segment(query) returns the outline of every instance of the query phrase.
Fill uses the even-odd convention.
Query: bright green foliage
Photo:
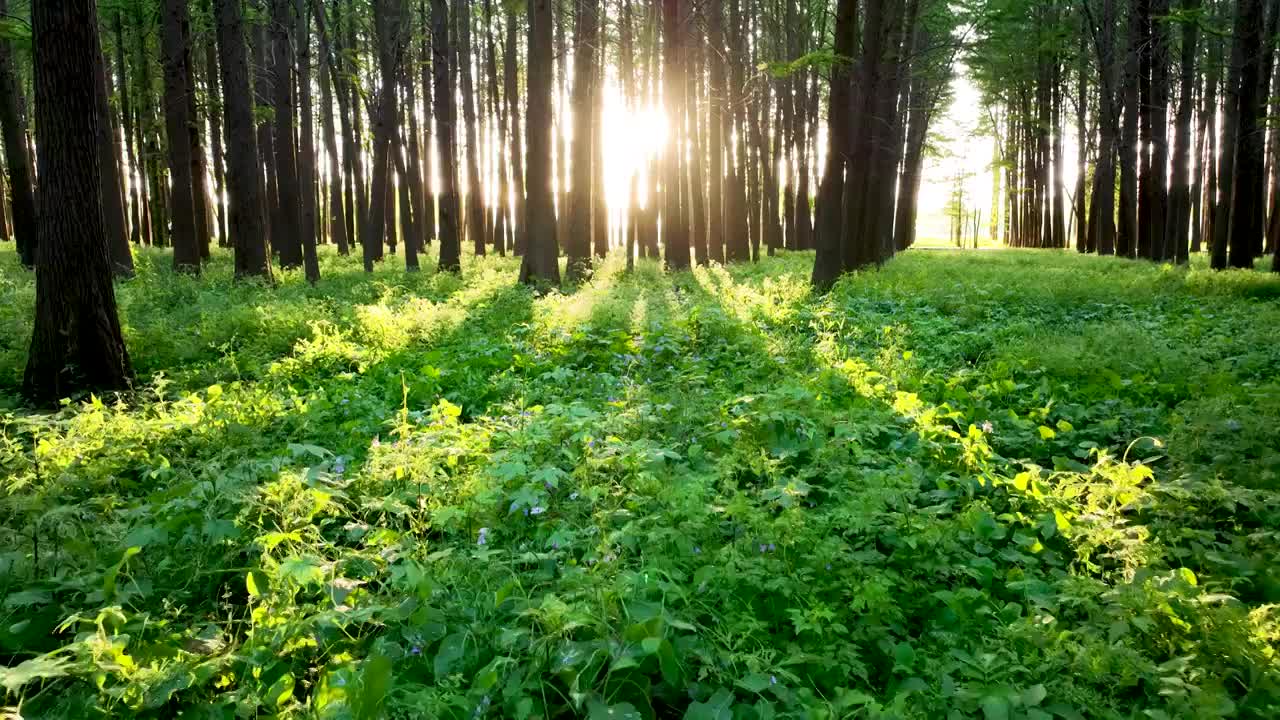
[[[55,416],[5,415],[0,429],[0,692],[27,717],[255,717],[923,718],[1270,717],[1280,716],[1280,343],[1280,284],[1262,275],[1179,270],[1071,255],[911,251],[879,272],[850,276],[821,298],[808,289],[809,255],[788,255],[749,266],[666,275],[647,263],[626,277],[612,263],[571,294],[536,295],[516,285],[513,259],[473,260],[462,279],[381,269],[369,279],[349,260],[329,257],[317,288],[290,274],[277,289],[231,285],[224,257],[199,281],[155,269],[162,256],[142,254],[141,279],[119,287],[127,336],[146,387],[128,401],[80,399]],[[9,252],[0,269],[0,376],[11,393],[21,363],[32,289]]]

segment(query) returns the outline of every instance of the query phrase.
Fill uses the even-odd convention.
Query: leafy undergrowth
[[[126,332],[143,384],[130,398],[78,398],[56,415],[31,415],[16,408],[33,288],[8,251],[0,259],[0,385],[10,412],[0,420],[0,679],[8,706],[25,716],[531,718],[1149,717],[1278,717],[1280,709],[1280,349],[1280,283],[1259,273],[1211,273],[1042,252],[910,253],[819,298],[806,287],[811,255],[787,255],[752,266],[667,275],[645,262],[629,277],[611,264],[574,292],[538,296],[514,284],[514,260],[469,261],[464,279],[384,268],[368,278],[351,259],[324,256],[325,281],[313,289],[291,274],[278,288],[233,286],[222,255],[202,280],[171,276],[162,255],[143,254],[139,279],[120,287]]]

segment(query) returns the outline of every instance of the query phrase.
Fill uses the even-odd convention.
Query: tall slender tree
[[[225,134],[228,139],[227,156],[228,230],[233,251],[236,278],[271,278],[270,255],[265,231],[263,174],[260,169],[256,129],[249,79],[248,61],[242,3],[238,0],[214,0],[216,8],[216,26],[219,52]]]
[[[102,76],[96,0],[61,0],[35,3],[32,8],[37,123],[41,134],[39,174],[45,213],[38,225],[35,322],[23,384],[24,393],[39,404],[53,405],[79,388],[125,390],[131,384],[132,370],[118,316],[98,185],[103,181],[96,147],[100,115],[95,112],[65,112],[68,107],[93,108]]]

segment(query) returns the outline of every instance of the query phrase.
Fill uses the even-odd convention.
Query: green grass
[[[539,297],[515,284],[514,259],[468,260],[464,277],[404,274],[393,257],[370,278],[352,260],[323,254],[324,280],[314,289],[291,273],[275,288],[234,285],[225,255],[200,279],[172,276],[162,253],[142,253],[138,279],[117,287],[140,388],[130,397],[76,398],[56,415],[25,413],[17,398],[33,298],[32,281],[6,249],[0,264],[0,536],[0,701],[29,717],[692,717],[1277,718],[1280,710],[1280,280],[1257,272],[1214,273],[1050,252],[910,253],[817,297],[808,290],[809,254],[667,276],[647,262],[629,276],[610,263],[583,287]]]

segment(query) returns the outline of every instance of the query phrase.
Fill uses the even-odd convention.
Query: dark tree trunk
[[[550,72],[532,72],[527,74],[527,131],[528,174],[525,184],[527,195],[526,216],[516,220],[526,226],[526,245],[520,271],[520,282],[528,284],[548,283],[559,284],[560,280],[554,211],[551,187],[552,175],[552,80]],[[553,14],[550,0],[530,0],[527,4],[528,28],[528,67],[549,68],[551,64]]]
[[[1239,83],[1229,89],[1235,93],[1234,116],[1229,112],[1224,120],[1235,123],[1236,144],[1233,182],[1231,186],[1231,205],[1229,229],[1229,267],[1251,268],[1258,253],[1263,235],[1263,219],[1265,128],[1257,122],[1264,112],[1261,58],[1262,46],[1263,0],[1240,0],[1238,4],[1238,18],[1235,37],[1237,53],[1233,58],[1233,67],[1239,59]]]
[[[196,100],[196,78],[189,20],[184,29],[186,40],[186,49],[184,55],[185,74],[188,82],[187,104],[188,108],[188,132],[192,161],[191,177],[192,187],[193,217],[197,250],[202,261],[209,259],[212,230],[211,214],[207,189],[207,170],[205,156],[200,134],[201,123]]]
[[[300,199],[300,220],[299,231],[306,279],[314,285],[320,277],[317,255],[316,220],[316,178],[313,107],[311,85],[311,54],[309,14],[307,10],[307,0],[294,0],[297,26],[297,72],[298,102],[301,119],[297,165]]]
[[[591,107],[591,151],[592,249],[595,256],[601,258],[607,256],[609,237],[609,225],[605,192],[605,175],[603,121],[603,104],[604,70],[606,59],[605,49],[607,41],[603,25],[597,29],[597,49],[599,60],[594,70],[593,87],[593,101]],[[604,18],[602,14],[600,19],[603,24]]]
[[[410,69],[411,64],[406,62],[406,67],[402,69],[401,77],[405,100],[402,110],[402,117],[407,114],[408,118],[407,124],[402,120],[402,126],[407,128],[409,161],[408,166],[407,190],[411,196],[409,202],[413,216],[413,232],[406,242],[414,245],[414,268],[417,268],[417,252],[425,247],[425,239],[427,235],[427,209],[423,184],[423,171],[422,150],[417,112],[416,84]],[[405,53],[409,53],[409,47],[406,43]],[[406,253],[406,264],[408,267],[409,257]]]
[[[385,233],[388,238],[394,238],[395,232],[394,214],[389,198],[393,197],[390,175],[392,168],[392,141],[395,130],[398,76],[403,54],[401,0],[375,0],[375,31],[381,84],[376,100],[376,109],[373,120],[373,159],[370,216],[371,233],[364,243],[364,256],[365,270],[371,272],[377,255],[375,251],[381,249]]]
[[[691,210],[691,243],[696,264],[706,266],[709,260],[707,236],[707,208],[704,173],[706,155],[702,130],[703,120],[706,114],[706,99],[703,87],[705,48],[699,35],[695,34],[689,38],[693,56],[691,71],[687,81],[690,87],[687,94],[691,107],[688,117],[689,146],[690,160],[687,176],[689,187],[689,206]],[[686,18],[686,24],[693,19]]]
[[[518,53],[517,49],[518,27],[518,15],[509,5],[506,14],[506,30],[503,65],[504,98],[508,116],[508,129],[503,133],[507,138],[507,146],[511,161],[512,195],[511,217],[514,252],[519,255],[525,252],[527,242],[526,181],[524,173],[524,148],[521,139],[525,136],[522,132],[517,73]]]
[[[828,146],[823,174],[819,184],[816,206],[815,246],[816,252],[812,281],[817,287],[829,287],[840,274],[840,237],[843,218],[844,176],[849,166],[849,145],[851,81],[850,64],[854,55],[857,23],[857,0],[838,0],[834,30],[834,50],[838,58],[831,72],[828,113]],[[904,192],[913,192],[919,182],[909,180],[907,172],[912,168],[909,156],[900,185],[900,196]],[[905,229],[899,221],[899,247],[904,248],[907,244]]]
[[[263,176],[259,163],[256,131],[244,34],[243,10],[240,0],[215,0],[217,14],[216,23],[220,60],[221,82],[227,146],[227,197],[228,230],[234,251],[235,274],[237,278],[254,277],[270,278],[271,272],[263,209]]]
[[[431,181],[432,175],[430,163],[432,104],[431,106],[432,84],[430,53],[428,42],[430,31],[430,23],[427,0],[420,0],[419,10],[422,29],[419,50],[421,61],[421,70],[420,87],[422,96],[423,130],[422,158],[424,218],[423,226],[424,243],[429,244],[436,235],[436,200]]]
[[[1119,196],[1119,220],[1117,230],[1116,254],[1126,257],[1133,257],[1137,250],[1139,232],[1137,210],[1139,120],[1141,114],[1140,99],[1140,55],[1145,39],[1140,15],[1132,12],[1128,25],[1129,41],[1125,57],[1124,100],[1124,117],[1120,140],[1119,153],[1121,184]]]
[[[190,142],[190,123],[188,97],[190,90],[186,58],[188,50],[186,0],[165,0],[162,40],[164,72],[166,134],[168,139],[171,192],[170,217],[172,225],[171,236],[174,270],[200,274],[200,256],[195,224],[195,213],[192,183],[193,151]]]
[[[336,75],[331,54],[332,50],[323,23],[323,5],[319,2],[313,2],[313,11],[317,18],[323,69],[318,73],[321,93],[321,123],[329,169],[329,196],[330,238],[342,256],[349,253],[348,227],[343,188],[344,175],[339,160],[333,115],[334,94],[331,79]]]
[[[1194,97],[1198,32],[1198,22],[1187,22],[1182,25],[1179,102],[1175,120],[1175,137],[1172,161],[1172,180],[1169,191],[1166,231],[1168,240],[1160,259],[1173,259],[1181,265],[1188,261],[1191,218],[1191,191],[1190,164],[1195,104]],[[1183,9],[1192,13],[1198,9],[1201,0],[1183,0]]]
[[[11,40],[0,38],[0,129],[3,133],[6,166],[8,170],[9,184],[12,199],[13,233],[22,263],[29,268],[34,266],[37,256],[38,231],[31,165],[26,143],[27,128],[24,116],[19,110],[21,103],[21,86],[15,70]],[[7,2],[0,0],[0,13],[7,13]]]
[[[137,172],[137,176],[141,177],[144,171],[139,164],[135,150],[133,113],[130,101],[128,76],[126,72],[126,47],[123,26],[122,11],[116,10],[113,21],[116,42],[116,55],[120,76],[120,112],[124,135],[127,171],[123,174],[129,179],[130,196],[131,224],[130,240],[134,244],[141,244],[148,226],[148,218],[144,211],[145,203],[145,192],[143,184],[133,179],[132,172]],[[0,0],[0,7],[4,3]]]
[[[592,172],[592,129],[594,117],[596,62],[596,35],[599,25],[597,0],[576,0],[573,104],[572,183],[568,200],[569,216],[567,243],[567,278],[571,283],[581,280],[590,268],[593,213],[593,192],[595,188]]]
[[[222,116],[223,110],[220,91],[216,44],[211,37],[205,45],[206,88],[210,135],[214,167],[214,207],[216,211],[219,245],[225,247],[230,245],[227,212],[224,202],[226,191],[226,170],[222,128],[224,122]],[[213,12],[210,0],[204,0],[206,9],[213,18]]]
[[[67,112],[67,108],[92,108],[101,82],[101,53],[97,33],[97,12],[95,0],[61,0],[33,3],[34,60],[37,124],[40,130],[39,173],[43,206],[53,208],[39,222],[35,321],[23,386],[24,394],[37,403],[51,407],[78,389],[127,390],[133,374],[118,318],[98,184],[102,183],[96,144],[100,115],[95,112]]]
[[[279,247],[273,247],[278,241],[273,235],[278,200],[276,166],[276,152],[271,122],[256,112],[257,107],[273,107],[270,72],[267,60],[267,35],[265,25],[267,20],[265,0],[253,0],[261,21],[252,28],[255,77],[253,83],[254,103],[252,107],[257,125],[257,142],[259,154],[259,166],[263,175],[263,190],[262,199],[265,224],[264,229],[267,239],[267,246],[273,253],[278,252]]]
[[[662,0],[663,66],[664,97],[668,115],[672,119],[669,145],[665,152],[662,197],[662,231],[665,248],[665,264],[668,269],[680,270],[690,268],[689,230],[682,217],[680,192],[682,165],[679,149],[683,147],[684,90],[683,79],[684,74],[681,19],[682,0]]]
[[[99,168],[101,175],[100,189],[104,224],[113,272],[118,277],[129,278],[134,276],[134,267],[129,242],[121,185],[118,149],[112,123],[108,96],[106,58],[100,58],[96,65],[94,109],[98,116],[96,127]]]
[[[726,258],[726,247],[724,203],[724,167],[725,163],[724,138],[725,119],[728,115],[725,61],[727,51],[723,27],[724,17],[722,0],[710,0],[706,4],[708,34],[709,94],[708,110],[709,190],[708,196],[709,230],[708,245],[710,259],[723,263]]]
[[[471,15],[471,0],[456,0],[454,5],[458,30],[457,59],[462,102],[465,159],[467,175],[466,212],[465,216],[468,238],[472,244],[476,256],[484,255],[486,238],[484,217],[485,209],[478,163],[481,150],[477,138],[477,121],[472,70]]]
[[[1205,98],[1201,111],[1201,127],[1206,136],[1201,214],[1197,221],[1200,232],[1199,237],[1193,237],[1192,252],[1201,252],[1201,240],[1211,246],[1214,238],[1213,221],[1218,209],[1217,198],[1218,194],[1219,150],[1220,137],[1217,127],[1217,117],[1219,106],[1221,63],[1224,51],[1224,40],[1219,37],[1206,38],[1209,44],[1209,57],[1206,69],[1207,76]]]
[[[1089,231],[1086,204],[1086,189],[1088,150],[1086,118],[1088,99],[1088,64],[1087,45],[1088,31],[1085,26],[1080,26],[1079,33],[1076,97],[1077,159],[1077,178],[1075,186],[1075,246],[1077,251],[1081,253],[1092,251],[1090,240],[1093,236]],[[996,217],[993,210],[991,221],[994,230]],[[992,239],[996,238],[993,230]]]
[[[439,211],[438,234],[440,242],[439,269],[446,272],[460,272],[460,243],[458,223],[459,203],[457,192],[457,169],[453,140],[455,133],[453,84],[449,65],[450,49],[448,7],[445,0],[432,0],[432,63],[434,87],[433,94],[437,136],[437,150],[440,166]]]
[[[726,176],[723,184],[727,250],[726,259],[731,262],[751,260],[747,220],[749,212],[746,197],[746,174],[744,106],[741,90],[744,84],[745,44],[741,27],[740,0],[730,0],[727,49],[729,66],[729,86],[727,94],[727,111],[723,119],[723,140],[735,139],[726,158]],[[682,65],[679,72],[684,73]]]
[[[297,268],[303,265],[301,217],[302,196],[299,185],[294,118],[294,97],[292,77],[293,55],[291,47],[291,37],[294,20],[292,14],[292,0],[274,0],[270,29],[273,65],[274,143],[277,198],[272,224],[272,240],[279,255],[281,268]]]

